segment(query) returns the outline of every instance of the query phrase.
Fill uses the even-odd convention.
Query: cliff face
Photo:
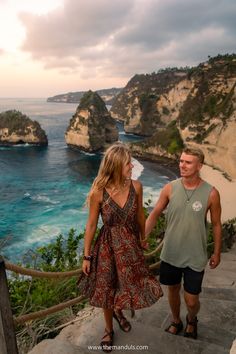
[[[44,146],[48,144],[47,136],[44,130],[42,129],[37,121],[32,121],[30,118],[18,111],[11,110],[4,112],[0,113],[0,145],[8,145],[23,144],[27,143],[33,145],[40,145]]]
[[[111,117],[106,107],[104,102],[98,94],[91,91],[88,91],[82,98],[76,112],[73,116],[68,127],[66,132],[65,137],[66,142],[69,146],[76,147],[85,151],[91,152],[101,150],[108,143],[112,143],[118,140],[118,130],[116,126],[115,122]]]
[[[201,64],[190,73],[191,78],[195,84],[189,95],[180,110],[178,115],[179,129],[182,137],[185,142],[191,145],[199,146],[204,151],[206,158],[206,163],[225,172],[232,178],[236,178],[236,142],[235,138],[236,134],[236,56],[231,56],[228,58],[211,58],[208,63]]]
[[[118,120],[124,121],[124,127],[126,132],[147,136],[151,136],[156,129],[164,126],[166,123],[171,121],[172,119],[168,117],[170,112],[174,114],[175,104],[175,100],[179,100],[182,101],[180,90],[182,81],[186,78],[187,74],[184,70],[179,70],[177,69],[173,71],[162,72],[157,74],[135,75],[117,97],[114,102],[110,111],[112,117]],[[170,111],[166,106],[169,99],[171,107]],[[168,97],[168,92],[171,92],[170,97]],[[184,89],[184,95],[186,95],[185,88]]]
[[[70,92],[63,94],[56,95],[47,99],[47,102],[69,103],[79,103],[81,99],[86,92],[84,91],[79,91],[77,92]],[[112,105],[115,98],[120,92],[123,89],[119,88],[112,88],[108,89],[103,89],[96,91],[103,100],[107,105]]]
[[[160,73],[148,75],[136,75],[121,92],[111,110],[112,116],[125,122],[125,131],[150,136],[142,146],[142,151],[159,151],[156,146],[160,146],[160,151],[173,154],[178,153],[185,144],[199,146],[204,152],[206,156],[206,163],[227,173],[231,178],[236,178],[236,55],[226,55],[212,58],[207,62],[190,69],[181,70],[176,69],[166,70]],[[182,145],[179,138],[170,138],[169,130],[171,123],[175,124],[182,139]],[[169,136],[169,145],[163,141],[163,136]]]

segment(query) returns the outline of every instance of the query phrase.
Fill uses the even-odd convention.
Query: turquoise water
[[[37,120],[45,130],[49,140],[48,148],[26,146],[4,147],[0,148],[0,193],[1,197],[0,210],[0,253],[10,259],[18,259],[26,252],[48,243],[60,233],[66,234],[72,226],[79,232],[84,231],[88,210],[84,206],[85,199],[93,180],[96,175],[102,154],[89,154],[70,149],[65,144],[64,135],[70,119],[77,108],[77,104],[47,103],[45,99],[0,99],[0,112],[9,109],[16,109],[26,114],[32,119]],[[175,178],[175,174],[165,170],[153,163],[134,160],[134,169],[133,177],[140,179],[144,187],[144,198],[148,199],[151,195],[155,201],[163,185],[168,181]],[[134,141],[140,138],[124,133],[122,125],[118,124],[120,141]]]

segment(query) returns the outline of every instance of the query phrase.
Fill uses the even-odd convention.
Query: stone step
[[[217,299],[212,298],[217,289],[204,290],[206,296],[201,299],[201,310],[198,317],[199,321],[198,331],[199,335],[198,340],[194,340],[183,337],[183,333],[177,336],[166,333],[164,330],[170,323],[170,314],[168,301],[166,296],[162,298],[155,304],[152,307],[136,311],[134,318],[130,319],[130,312],[126,311],[125,313],[132,323],[132,328],[131,332],[127,333],[122,332],[116,322],[114,322],[114,332],[115,330],[114,344],[116,347],[112,352],[117,353],[137,352],[141,350],[133,350],[139,346],[143,346],[141,352],[152,354],[188,354],[228,354],[232,344],[236,336],[236,302],[229,299],[231,291],[229,292],[220,289],[218,296],[227,298],[227,300]],[[98,347],[102,336],[104,332],[104,321],[101,309],[95,309],[90,316],[83,324],[77,323],[64,328],[55,340],[63,342],[50,343],[50,348],[58,349],[60,345],[69,351],[64,354],[76,354],[100,351]],[[181,316],[185,324],[186,311],[183,303]],[[45,351],[33,352],[29,354],[48,354],[45,346]],[[51,349],[50,354],[65,353],[53,351],[55,349]],[[71,344],[71,351],[68,350]]]
[[[232,287],[233,288],[220,288],[210,287],[212,288],[207,287],[203,287],[202,290],[202,294],[201,292],[200,298],[204,298],[208,297],[210,298],[228,301],[236,301],[236,288]]]
[[[206,272],[206,273],[203,280],[203,287],[211,287],[230,288],[236,288],[236,273],[235,271],[236,267],[232,270],[220,269],[220,270],[209,272],[211,271]]]
[[[131,332],[127,333],[122,332],[116,322],[114,322],[114,329],[115,333],[113,353],[117,353],[121,354],[129,352],[138,352],[154,354],[228,354],[236,335],[236,243],[229,253],[222,254],[222,262],[215,270],[211,270],[207,267],[203,283],[203,290],[200,297],[201,307],[198,317],[199,322],[198,327],[198,340],[189,339],[183,336],[183,331],[178,337],[167,333],[163,330],[170,324],[171,319],[166,288],[163,287],[164,293],[164,297],[151,307],[146,309],[136,310],[134,318],[130,318],[130,312],[125,310],[125,315],[130,319],[132,326]],[[104,322],[101,308],[97,309],[91,308],[89,317],[81,322],[77,322],[63,329],[57,337],[53,340],[47,340],[44,347],[44,341],[35,347],[29,354],[84,354],[97,352],[101,352],[98,346],[104,333]],[[185,326],[186,309],[182,298],[181,317]],[[39,350],[36,349],[40,346]]]
[[[130,333],[125,333],[120,330],[118,326],[114,327],[115,334],[114,339],[114,347],[112,352],[121,354],[129,352],[139,352],[153,354],[183,354],[183,352],[187,354],[224,354],[229,353],[229,347],[215,343],[205,342],[200,339],[196,340],[189,339],[182,336],[174,336],[164,332],[162,328],[156,328],[150,325],[136,321],[132,321],[132,329]],[[76,343],[73,343],[73,347],[76,345],[80,347],[80,350],[84,350],[84,354],[89,350],[93,351],[98,350],[99,343],[103,333],[103,322],[101,318],[97,320],[96,328],[97,328],[96,332],[90,331],[77,339]]]

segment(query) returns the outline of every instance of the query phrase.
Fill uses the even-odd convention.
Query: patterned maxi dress
[[[78,282],[78,290],[89,299],[92,306],[104,308],[138,309],[151,306],[154,303],[163,295],[160,285],[156,278],[151,274],[147,265],[146,265],[139,239],[139,233],[137,219],[137,197],[132,181],[128,197],[123,209],[118,205],[104,189],[103,200],[100,210],[103,222],[103,225],[95,242],[92,254],[93,258],[89,275],[82,275]]]

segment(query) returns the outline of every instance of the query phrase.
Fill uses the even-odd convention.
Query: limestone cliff
[[[62,94],[57,95],[47,98],[47,102],[69,103],[79,103],[81,99],[86,92],[84,91],[78,91],[76,92],[70,92]],[[103,100],[104,101],[106,105],[112,105],[115,98],[120,92],[122,88],[111,88],[109,89],[104,89],[98,90],[96,91]]]
[[[97,151],[103,148],[108,143],[112,143],[118,140],[118,130],[115,123],[107,109],[105,103],[97,93],[89,91],[84,94],[76,111],[72,118],[65,134],[65,138],[66,142],[69,146],[78,148],[88,152]]]
[[[163,140],[163,136],[169,136],[169,124],[175,121],[184,145],[196,145],[202,148],[206,156],[206,163],[223,171],[231,177],[236,179],[236,54],[212,57],[207,62],[199,64],[197,67],[181,69],[167,69],[155,74],[134,76],[120,94],[111,109],[112,116],[119,120],[124,119],[125,131],[152,137],[141,144],[143,153],[153,151],[154,154],[159,154],[164,151],[167,156],[171,150],[173,156],[181,150],[182,146],[179,139],[171,141],[166,145]],[[137,151],[138,143],[134,145]]]
[[[22,144],[40,145],[44,146],[48,144],[47,136],[46,136],[45,132],[37,121],[33,121],[28,117],[20,112],[15,110],[11,110],[0,113],[0,145],[9,146],[9,145]]]
[[[117,97],[110,111],[113,118],[124,121],[124,128],[127,133],[132,133],[147,136],[151,136],[156,129],[165,126],[165,124],[176,118],[176,111],[184,100],[186,96],[191,88],[191,82],[186,82],[187,71],[183,69],[176,69],[172,70],[149,74],[135,75]]]
[[[178,121],[180,133],[186,144],[198,146],[204,151],[206,158],[206,163],[214,167],[223,171],[232,178],[236,178],[236,83],[236,55],[212,58],[207,63],[201,64],[189,73],[190,79],[194,81],[194,87],[179,111]]]

